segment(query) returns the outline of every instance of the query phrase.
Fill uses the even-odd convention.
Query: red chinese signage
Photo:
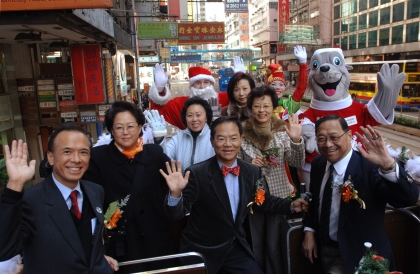
[[[100,45],[84,45],[82,46],[73,46],[70,48],[71,52],[71,56],[72,68],[74,83],[75,99],[77,104],[84,104],[101,103],[105,102],[101,61],[101,54]]]
[[[178,45],[204,44],[216,44],[225,43],[225,26],[223,22],[207,22],[203,23],[178,23]]]
[[[280,0],[278,1],[279,5],[279,26],[278,31],[279,29],[279,34],[283,33],[285,30],[285,25],[291,24],[290,23],[290,19],[289,14],[290,16],[289,5],[289,1],[287,0]],[[279,42],[278,47],[278,52],[284,52],[286,48],[285,44],[280,44]]]

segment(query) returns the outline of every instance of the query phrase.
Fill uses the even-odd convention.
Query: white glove
[[[246,70],[244,64],[243,59],[238,56],[235,56],[233,61],[234,65],[234,67],[232,67],[232,68],[234,72],[234,73],[241,72],[246,73]]]
[[[299,63],[302,64],[307,63],[307,55],[306,48],[299,45],[295,47],[294,48],[294,53],[295,57],[299,60]]]
[[[308,153],[313,153],[311,152],[317,151],[317,145],[316,141],[315,130],[313,125],[304,125],[306,124],[302,125],[302,136],[305,142],[305,148]]]
[[[145,117],[147,121],[152,129],[153,138],[164,137],[167,135],[166,123],[163,115],[159,115],[159,112],[156,110],[152,110],[150,111],[146,110],[145,112],[144,110]]]
[[[155,72],[154,70],[155,78],[155,83],[158,88],[162,88],[165,87],[168,81],[168,75],[166,74],[165,73],[163,68],[161,64],[157,63],[155,66]]]
[[[221,105],[218,104],[218,100],[219,99],[211,97],[213,98],[208,99],[208,102],[211,107],[213,115],[213,119],[215,119],[221,116]]]

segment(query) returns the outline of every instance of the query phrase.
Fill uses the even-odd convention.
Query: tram
[[[378,90],[377,83],[377,72],[379,72],[383,64],[387,64],[391,66],[396,63],[400,68],[399,72],[405,72],[406,76],[397,101],[397,108],[420,107],[420,59],[414,59],[412,60],[377,61],[371,62],[367,62],[347,63],[347,65],[352,66],[354,69],[349,71],[350,75],[350,82],[349,93],[356,95],[357,100],[363,103],[367,103],[375,94]]]

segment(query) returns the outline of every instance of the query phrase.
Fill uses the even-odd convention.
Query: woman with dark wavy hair
[[[223,116],[231,116],[236,117],[242,121],[248,119],[251,115],[251,110],[247,106],[247,99],[248,95],[253,88],[255,88],[255,82],[252,76],[242,72],[237,72],[231,79],[228,84],[227,90],[229,101],[229,105],[223,108],[221,114]]]

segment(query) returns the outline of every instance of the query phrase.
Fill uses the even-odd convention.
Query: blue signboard
[[[82,123],[83,122],[96,122],[97,118],[96,120],[96,116],[82,116],[80,118]]]
[[[194,63],[201,62],[201,55],[186,55],[182,56],[171,56],[171,63]]]
[[[248,0],[226,0],[225,3],[225,12],[228,13],[247,13],[248,11]]]

